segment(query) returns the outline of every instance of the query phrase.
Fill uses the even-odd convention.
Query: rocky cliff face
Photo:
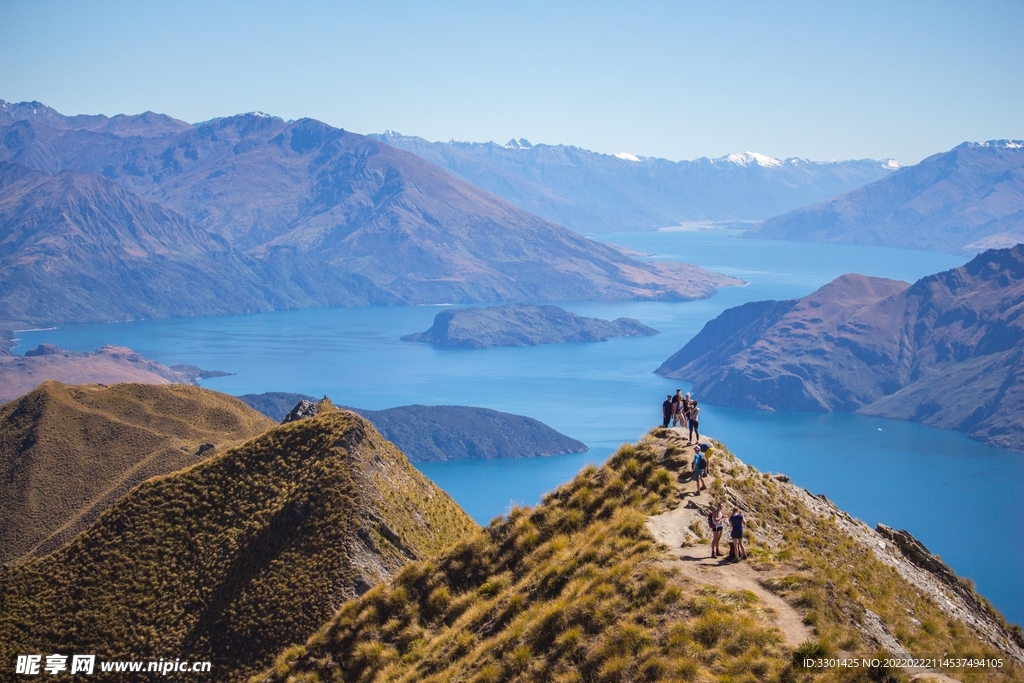
[[[93,652],[102,658],[159,659],[172,652],[184,659],[212,661],[217,680],[242,681],[288,644],[304,641],[347,600],[388,579],[409,561],[432,557],[477,526],[447,495],[427,480],[362,417],[325,405],[317,416],[273,428],[253,440],[189,469],[145,482],[112,505],[82,534],[50,556],[9,565],[0,576],[0,655],[6,662],[23,652]]]
[[[750,237],[889,246],[972,254],[986,249],[1011,247],[1024,241],[1024,142],[1000,140],[983,143],[964,143],[948,152],[933,155],[916,165],[905,167],[878,181],[822,202],[768,220],[745,234]]]
[[[923,278],[913,285],[854,275],[843,276],[802,300],[787,302],[763,302],[733,309],[707,324],[699,334],[658,369],[659,374],[694,382],[694,391],[708,402],[751,408],[785,410],[848,411],[918,421],[931,426],[956,429],[992,445],[1024,450],[1024,245],[985,252],[961,268]]]
[[[421,342],[441,346],[468,348],[486,348],[496,346],[530,346],[549,343],[605,341],[612,337],[651,336],[659,332],[634,319],[620,318],[612,321],[576,315],[555,306],[545,305],[512,304],[498,307],[454,309],[438,313],[431,328],[423,332],[402,336],[403,341]]]

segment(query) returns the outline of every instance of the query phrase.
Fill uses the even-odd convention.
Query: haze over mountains
[[[947,152],[936,154],[913,166],[905,167],[879,181],[808,207],[768,220],[749,231],[746,236],[795,240],[898,247],[971,254],[992,248],[1008,248],[1024,241],[1024,141],[997,140],[982,143],[966,142]]]
[[[710,296],[721,279],[697,268],[643,262],[527,213],[417,157],[371,139],[306,119],[290,122],[256,112],[192,125],[150,113],[132,117],[65,117],[39,103],[0,103],[0,161],[8,162],[0,173],[0,219],[6,228],[0,247],[0,315],[9,320],[61,322],[225,313],[311,306],[529,300],[680,299]],[[135,296],[124,291],[136,282],[143,283]]]
[[[886,176],[900,166],[891,159],[829,162],[816,162],[795,158],[781,160],[754,153],[731,154],[722,158],[675,162],[651,157],[639,158],[630,154],[606,155],[567,145],[532,145],[526,140],[513,140],[503,146],[495,143],[437,142],[391,132],[369,136],[412,153],[475,184],[538,216],[585,234],[631,230],[651,230],[690,221],[743,221],[762,220],[846,192]]]
[[[723,312],[657,370],[661,375],[691,381],[696,395],[710,403],[747,408],[814,411],[846,411],[916,421],[934,427],[959,430],[990,445],[1024,450],[1024,244],[1008,249],[987,251],[960,268],[925,277],[914,284],[847,274],[800,300],[752,302]]]

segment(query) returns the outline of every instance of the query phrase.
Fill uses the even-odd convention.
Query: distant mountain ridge
[[[710,296],[722,278],[693,267],[637,261],[612,246],[596,243],[528,213],[414,156],[379,142],[309,119],[288,122],[257,112],[190,125],[152,114],[129,117],[65,117],[36,103],[0,104],[0,162],[6,161],[0,193],[6,212],[0,219],[21,237],[3,243],[1,314],[11,320],[56,322],[225,313],[312,306],[537,300],[682,299]],[[63,239],[57,251],[75,255],[53,279],[42,277],[41,253]],[[98,280],[95,298],[76,294],[88,279],[112,266],[117,277]],[[134,300],[118,288],[138,280],[155,284]],[[152,238],[133,244],[126,231],[134,225]],[[105,235],[92,243],[61,238],[61,234]],[[183,301],[169,301],[166,293],[181,290]],[[50,177],[25,173],[18,164]],[[160,251],[163,237],[173,248]]]
[[[1024,241],[1024,140],[995,140],[987,142],[965,142],[949,151],[934,155],[913,166],[907,166],[876,182],[819,203],[770,219],[748,231],[745,236],[751,237],[898,247],[971,254],[993,248],[1008,248]]]
[[[477,185],[534,214],[584,234],[630,230],[650,230],[692,221],[743,221],[762,220],[874,182],[899,167],[892,159],[816,162],[795,158],[780,160],[754,153],[731,154],[720,158],[677,162],[625,153],[606,155],[569,145],[533,145],[523,138],[506,143],[430,142],[422,138],[388,131],[371,137],[414,154]]]
[[[1024,450],[1024,246],[984,252],[962,267],[923,278],[914,284],[847,274],[800,300],[754,302],[723,312],[657,370],[659,374],[693,382],[693,392],[708,403],[747,408],[812,411],[846,411],[920,422],[933,427],[959,430],[989,445]]]
[[[519,458],[585,452],[589,448],[580,441],[571,438],[532,418],[478,407],[409,405],[380,410],[352,409],[373,423],[383,436],[400,448],[410,461],[441,461],[459,459]],[[267,392],[262,394],[248,394],[237,397],[249,406],[276,420],[281,420],[302,400],[316,402],[315,398],[307,395],[283,392]]]

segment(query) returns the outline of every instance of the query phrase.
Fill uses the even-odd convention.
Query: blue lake
[[[666,258],[690,262],[744,279],[749,286],[723,289],[712,299],[683,303],[639,302],[562,304],[574,312],[606,318],[630,316],[662,331],[662,335],[597,343],[477,350],[442,349],[398,341],[399,336],[428,328],[440,307],[375,307],[286,311],[243,316],[64,326],[55,330],[22,333],[18,353],[45,341],[85,352],[107,343],[125,345],[167,364],[183,362],[237,374],[204,382],[207,387],[232,394],[287,391],[329,396],[337,403],[375,409],[413,403],[475,405],[531,416],[591,446],[590,453],[509,461],[464,461],[419,464],[420,469],[442,486],[482,524],[505,511],[512,502],[530,504],[590,462],[600,462],[622,442],[633,442],[660,420],[660,402],[669,391],[688,385],[656,376],[651,372],[722,310],[752,300],[800,297],[846,272],[910,280],[963,264],[964,257],[924,252],[741,239],[732,231],[706,231],[629,233],[595,237]],[[1024,480],[1024,454],[985,447],[959,434],[904,422],[858,416],[747,411],[705,405],[701,425],[748,463],[764,470],[787,473],[797,484],[826,495],[858,518],[909,530],[966,577],[1012,621],[1024,623],[1024,498],[1017,483]]]

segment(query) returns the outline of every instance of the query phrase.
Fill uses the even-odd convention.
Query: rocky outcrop
[[[926,277],[913,284],[847,274],[798,301],[752,303],[726,311],[656,370],[660,374],[693,382],[693,392],[707,402],[739,407],[774,410],[845,411],[917,421],[930,426],[959,430],[990,445],[1024,450],[1024,246],[985,252],[962,267]]]
[[[64,350],[52,344],[41,344],[37,348],[27,351],[24,356],[0,355],[0,402],[8,401],[24,395],[45,381],[54,380],[67,384],[92,384],[111,385],[121,383],[166,384],[196,384],[196,379],[223,376],[229,373],[203,370],[194,366],[175,366],[170,368],[158,362],[146,358],[129,348],[107,345],[93,352],[86,353]]]
[[[282,424],[286,424],[292,422],[313,417],[317,415],[321,412],[321,408],[320,404],[309,400],[302,400],[282,419]]]
[[[612,337],[651,336],[660,333],[632,318],[621,318],[611,321],[577,315],[555,306],[543,305],[513,304],[487,308],[463,308],[443,311],[437,314],[431,328],[423,332],[402,336],[402,341],[421,342],[441,346],[468,348],[484,348],[496,346],[530,346],[549,343],[606,341]]]

